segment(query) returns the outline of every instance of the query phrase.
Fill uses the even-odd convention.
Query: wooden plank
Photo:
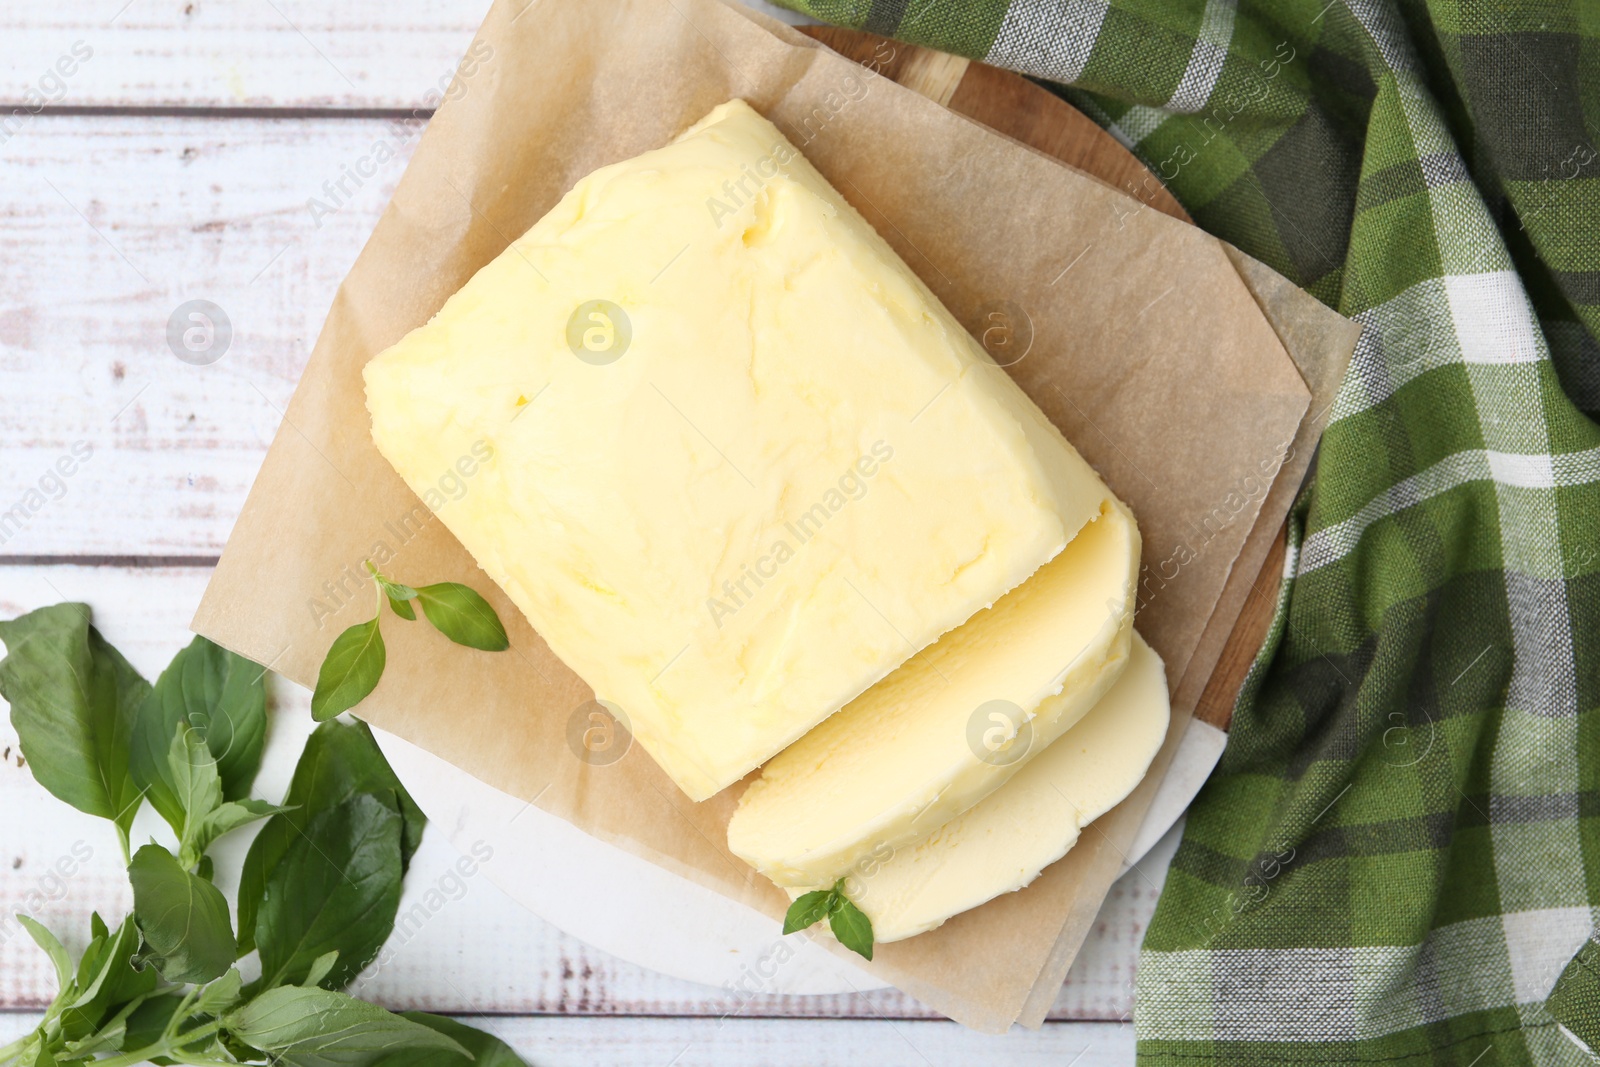
[[[462,880],[450,874],[457,855],[441,834],[429,834],[413,864],[401,910],[422,904],[428,919],[391,946],[391,955],[360,984],[363,994],[394,1006],[438,1011],[575,1015],[928,1018],[931,1013],[896,991],[829,997],[751,995],[665,977],[597,951],[527,913],[481,875]],[[35,915],[80,947],[87,938],[89,911],[120,916],[130,903],[115,836],[105,822],[75,812],[40,789],[19,759],[8,714],[0,722],[0,904],[0,1009],[38,1008],[53,995],[51,970],[11,916],[20,910]],[[68,599],[90,603],[99,629],[150,679],[189,638],[187,622],[210,572],[208,568],[0,566],[0,619]],[[1152,857],[1116,884],[1052,1011],[1052,1018],[1115,1020],[1129,1017],[1137,952],[1165,872],[1161,857]],[[280,797],[311,721],[306,691],[273,678],[273,727],[257,794]],[[232,872],[248,839],[242,834],[219,858],[218,871]],[[135,827],[135,838],[167,832],[148,809]]]
[[[1270,629],[1283,576],[1287,542],[1287,528],[1279,530],[1256,576],[1234,628],[1228,638],[1219,661],[1200,698],[1195,713],[1195,717],[1225,731],[1229,728],[1239,691]]]
[[[466,1017],[463,1021],[495,1032],[541,1067],[589,1067],[600,1062],[608,1067],[714,1067],[803,1062],[811,1067],[969,1067],[974,1064],[1048,1064],[1077,1067],[1125,1067],[1135,1059],[1132,1024],[1098,1023],[1053,1023],[1036,1033],[1018,1029],[1001,1036],[981,1035],[944,1021],[897,1021],[893,1020],[815,1021],[732,1018],[725,1020],[626,1020],[522,1018],[502,1019]]]
[[[744,1067],[756,1064],[805,1062],[813,1067],[934,1067],[1009,1063],[1070,1064],[1074,1067],[1124,1067],[1135,1059],[1132,1024],[1069,1022],[1049,1023],[1038,1034],[1020,1029],[1003,1036],[979,1035],[948,1022],[889,1020],[670,1019],[644,1018],[515,1017],[459,1014],[460,1021],[496,1034],[530,1062],[543,1067],[589,1067],[600,1062],[610,1067]],[[28,1033],[41,1017],[33,1013],[0,1014],[0,1044]]]
[[[0,49],[0,111],[32,107],[262,108],[431,109],[490,6],[487,0],[348,0],[335,4],[304,0],[272,0],[250,3],[196,3],[189,0],[64,0],[48,4],[18,4],[8,13],[4,44]],[[760,2],[750,4],[789,21],[801,21],[794,15]],[[507,0],[531,6],[537,0]]]
[[[97,554],[214,555],[220,551],[294,387],[333,295],[393,190],[423,124],[387,121],[57,117],[41,117],[0,156],[0,176],[10,192],[0,216],[0,239],[8,262],[25,265],[0,281],[0,453],[0,555]],[[169,345],[167,324],[181,304],[206,299],[221,307],[233,333],[227,350],[209,366],[183,362]],[[347,195],[325,191],[382,145],[393,155],[358,186],[346,179]],[[90,455],[59,483],[51,469],[79,443]],[[336,210],[314,214],[307,205],[313,196]],[[29,512],[6,522],[3,513],[25,502]]]
[[[397,0],[391,3],[316,4],[305,0],[273,0],[269,3],[191,3],[186,0],[68,0],[48,5],[30,5],[8,16],[4,102],[11,107],[33,102],[29,88],[60,106],[262,106],[414,108],[440,76],[447,77],[487,8],[486,0]],[[55,67],[59,56],[80,61]]]

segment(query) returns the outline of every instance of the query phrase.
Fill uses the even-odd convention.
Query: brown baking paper
[[[1228,244],[1222,246],[1288,352],[1311,393],[1311,408],[1285,450],[1280,473],[1267,493],[1254,527],[1247,537],[1206,630],[1174,692],[1176,702],[1192,709],[1197,704],[1220,658],[1237,617],[1259,576],[1261,567],[1304,480],[1361,330],[1359,325],[1343,317],[1260,262]]]
[[[1127,211],[1128,198],[854,65],[797,33],[712,0],[628,0],[614,3],[502,0],[491,9],[472,54],[482,57],[431,122],[389,206],[343,286],[194,621],[195,630],[309,687],[334,636],[372,613],[370,589],[358,588],[361,560],[378,554],[403,581],[466,580],[487,594],[511,633],[512,652],[492,655],[455,648],[419,627],[387,626],[388,670],[361,715],[486,781],[666,868],[781,919],[788,899],[726,851],[725,826],[741,786],[695,805],[637,748],[605,767],[580,761],[568,744],[569,718],[592,697],[376,452],[369,438],[360,369],[369,358],[430,317],[447,298],[590,170],[661,145],[728,97],[741,96],[777,123],[969,328],[980,333],[997,301],[1026,310],[1035,334],[1027,356],[1009,370],[1138,515],[1149,565],[1176,571],[1150,596],[1137,624],[1178,681],[1187,669],[1309,400],[1306,386],[1220,243],[1156,211]],[[1073,917],[1094,912],[1110,880],[1092,871],[1112,833],[1103,827],[1033,884],[906,942],[882,946],[868,969],[954,1019],[983,1030],[1003,1030],[1017,1019]],[[1112,829],[1143,814],[1135,802],[1101,820]]]
[[[1075,897],[1057,941],[1016,1021],[1035,1029],[1043,1023],[1113,881],[1122,874],[1126,850],[1138,832],[1164,773],[1170,768],[1185,731],[1253,587],[1264,579],[1260,572],[1286,514],[1302,484],[1361,329],[1336,313],[1261,263],[1225,243],[1224,248],[1311,391],[1313,404],[1285,451],[1280,468],[1232,568],[1216,606],[1181,678],[1168,674],[1174,715],[1168,735],[1144,782],[1114,810],[1091,826],[1074,850],[1081,853],[1064,875],[1076,885]],[[1160,891],[1142,871],[1135,869],[1134,876]],[[1263,593],[1276,595],[1276,582]]]

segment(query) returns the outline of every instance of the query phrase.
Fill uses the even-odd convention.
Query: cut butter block
[[[1169,730],[1170,707],[1164,667],[1160,657],[1135,633],[1126,670],[1086,716],[989,797],[914,846],[884,852],[846,878],[846,895],[870,917],[876,942],[896,941],[932,929],[952,916],[1028,885],[1042,870],[1072,849],[1081,829],[1123,800],[1143,778]]]
[[[366,365],[366,393],[376,447],[524,613],[551,649],[604,699],[621,707],[638,741],[691,798],[702,799],[735,782],[937,638],[994,602],[1059,553],[1110,496],[1090,467],[874,231],[765,119],[738,99],[718,107],[670,145],[592,173],[419,327]]]
[[[771,760],[743,794],[728,827],[729,848],[781,887],[825,887],[875,855],[915,843],[994,792],[1083,716],[1115,682],[1128,661],[1140,544],[1136,526],[1122,505],[1109,500],[1100,516],[1024,584],[935,643]]]

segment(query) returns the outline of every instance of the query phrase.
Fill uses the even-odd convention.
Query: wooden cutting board
[[[1193,222],[1173,196],[1135,156],[1081,112],[1043,88],[1014,73],[959,57],[862,32],[826,26],[803,26],[799,30],[845,56],[959,113],[1141,199],[1150,207],[1187,222]],[[1282,572],[1286,541],[1284,530],[1280,529],[1196,708],[1194,717],[1226,731],[1237,694],[1270,626]]]

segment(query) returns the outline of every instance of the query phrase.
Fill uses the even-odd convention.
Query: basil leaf
[[[332,969],[340,954],[336,948],[319,957],[312,963],[305,976],[299,984],[308,987],[319,986]]]
[[[135,716],[150,687],[132,666],[90,626],[88,605],[68,603],[43,608],[0,624],[0,635],[9,653],[0,663],[0,694],[11,704],[11,720],[35,779],[54,796],[83,812],[113,820],[125,842],[142,795],[128,771],[128,752]]]
[[[63,1035],[67,1040],[63,1050],[73,1058],[71,1062],[77,1062],[79,1057],[88,1057],[97,1052],[119,1050],[126,1035],[127,1021],[146,999],[144,995],[139,995],[125,1003],[108,1019],[96,1026],[79,1038],[73,1039],[70,1028],[63,1027]],[[93,1059],[84,1059],[85,1063],[92,1063]],[[69,1012],[69,1020],[75,1013]]]
[[[19,913],[15,917],[38,947],[47,954],[56,972],[58,990],[64,990],[74,979],[74,968],[69,954],[56,935],[40,923],[28,916]]]
[[[197,860],[216,839],[232,831],[259,820],[283,812],[285,808],[262,800],[249,799],[224,802],[206,815],[195,835],[194,842]]]
[[[238,898],[240,952],[248,952],[255,944],[257,909],[266,892],[266,880],[310,819],[358,794],[368,793],[394,806],[402,818],[401,863],[403,872],[421,841],[427,820],[395,775],[364,722],[328,722],[317,727],[305,744],[284,802],[286,810],[268,820],[251,845],[242,868]]]
[[[836,939],[845,947],[870,961],[873,956],[874,939],[870,919],[842,894],[836,894],[834,905],[829,914],[830,926]]]
[[[156,844],[139,848],[128,868],[134,896],[134,916],[147,948],[140,956],[154,962],[162,977],[173,983],[203,983],[222,976],[234,962],[237,952],[226,901],[215,886],[181,867],[171,854]]]
[[[495,611],[484,598],[467,586],[457,583],[446,582],[421,587],[416,591],[424,613],[433,626],[456,643],[486,651],[500,651],[510,647],[507,635]]]
[[[376,956],[392,931],[401,891],[400,840],[403,821],[394,807],[363,793],[315,816],[267,876],[265,900],[257,917],[256,944],[260,955],[263,984],[268,988],[301,979],[326,952],[338,950],[338,959],[321,980],[326,988],[343,988]]]
[[[80,962],[73,997],[63,1011],[63,1034],[69,1039],[80,1039],[100,1029],[107,1012],[114,1007],[149,994],[157,987],[156,975],[152,970],[136,971],[131,963],[139,947],[139,933],[130,916],[112,933],[94,940]]]
[[[93,983],[106,958],[106,948],[111,936],[108,934],[92,936],[77,964],[75,975],[71,980],[74,1003],[85,998],[77,991],[86,989]]]
[[[419,594],[416,589],[405,584],[396,582],[373,570],[374,578],[389,598],[406,601],[416,598]]]
[[[59,991],[47,1008],[39,1032],[50,1038],[45,1045],[54,1053],[63,1053],[76,1062],[79,1052],[89,1053],[114,1046],[96,1036],[109,1009],[131,999],[139,1000],[156,986],[154,973],[140,975],[129,964],[139,940],[129,924],[112,936],[96,914],[90,923],[94,934],[74,970],[68,954],[51,932],[25,916],[17,917],[32,938],[45,949],[57,971]]]
[[[828,915],[833,897],[832,890],[818,890],[803,894],[793,902],[786,913],[782,933],[786,935],[809,927]]]
[[[472,1067],[527,1067],[527,1063],[510,1048],[496,1037],[448,1018],[421,1012],[402,1012],[402,1018],[428,1027],[453,1039],[464,1048],[471,1057]],[[371,1067],[437,1067],[441,1065],[468,1064],[467,1057],[410,1049],[383,1055]]]
[[[366,567],[382,591],[396,615],[409,621],[414,621],[416,617],[415,608],[408,602],[418,597],[417,590],[407,585],[395,582],[378,572],[371,562],[367,560]]]
[[[191,1008],[193,1013],[210,1016],[219,1016],[239,1000],[243,984],[241,973],[235,967],[200,990]]]
[[[182,993],[170,993],[145,999],[126,1019],[125,1030],[118,1051],[134,1051],[146,1048],[160,1040],[177,1009],[182,1006],[185,999]]]
[[[220,805],[222,792],[214,756],[200,735],[185,722],[180,722],[172,738],[168,758],[168,771],[174,796],[182,812],[182,819],[178,828],[181,842],[182,867],[195,865],[203,849],[195,843],[204,821]]]
[[[333,642],[320,669],[312,700],[312,716],[319,721],[326,721],[355,706],[376,688],[385,666],[386,654],[379,626],[379,617],[348,628]]]
[[[152,804],[177,833],[184,813],[178,808],[167,761],[170,742],[182,723],[195,728],[214,757],[224,800],[236,800],[247,796],[260,765],[267,723],[265,669],[199,636],[173,658],[142,704],[134,729],[130,767],[137,784],[147,789]]]
[[[441,1032],[390,1013],[380,1007],[336,992],[298,986],[285,986],[266,991],[225,1016],[226,1026],[236,1037],[269,1054],[273,1063],[288,1067],[347,1067],[374,1064],[382,1054],[402,1049],[416,1051],[430,1050],[469,1056],[462,1046]]]

